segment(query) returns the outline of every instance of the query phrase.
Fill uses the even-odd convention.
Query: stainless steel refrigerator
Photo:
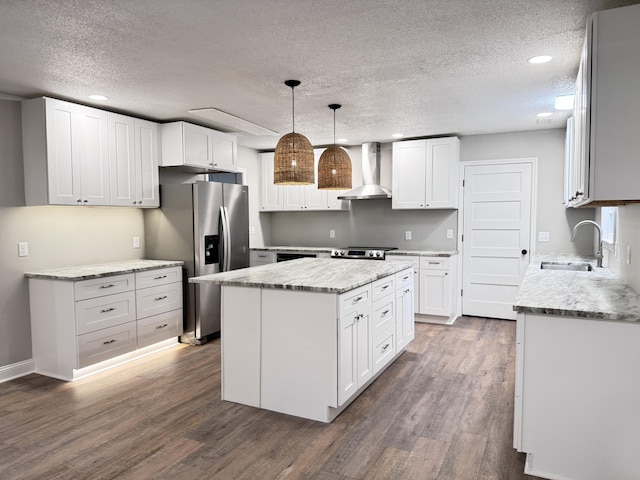
[[[160,185],[161,208],[146,210],[144,215],[146,259],[184,260],[184,331],[181,341],[185,343],[200,344],[206,342],[208,337],[220,332],[221,296],[220,285],[189,284],[186,278],[242,268],[249,266],[249,238],[248,187],[229,183],[207,182],[198,182],[187,184],[176,184]]]

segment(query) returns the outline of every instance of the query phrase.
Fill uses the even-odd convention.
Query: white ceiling
[[[538,124],[536,113],[553,110],[554,96],[572,92],[588,14],[596,11],[640,2],[618,0],[136,0],[0,0],[0,92],[27,98],[47,95],[163,121],[183,119],[227,130],[187,112],[191,109],[213,107],[283,134],[291,131],[291,90],[282,83],[289,78],[303,82],[295,91],[296,129],[317,145],[333,143],[333,115],[327,104],[342,103],[336,115],[337,135],[353,145],[371,141],[388,142],[396,131],[412,137],[452,134],[461,135],[564,127],[568,113],[554,113],[549,123]],[[259,149],[274,148],[278,137],[240,134],[239,144]],[[544,65],[529,65],[525,59],[538,54],[551,54],[554,60]],[[109,96],[109,101],[98,103],[86,97],[94,92]]]

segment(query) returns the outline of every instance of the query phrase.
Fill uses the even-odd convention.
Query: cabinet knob
[[[526,255],[528,252],[526,249],[522,249],[521,253],[523,254],[521,255]]]

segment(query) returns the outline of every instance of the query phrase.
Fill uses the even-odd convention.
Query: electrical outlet
[[[405,231],[405,240],[407,240],[407,241],[412,239],[412,232],[410,231]]]
[[[136,236],[134,236],[133,239],[133,248],[137,249],[140,248],[140,237]]]
[[[251,235],[255,235],[256,233],[256,231],[255,226],[250,226],[249,229],[249,234]]]
[[[548,232],[544,232],[540,231],[542,232],[538,232],[538,241],[541,242],[549,242],[550,240],[550,233]]]
[[[335,230],[331,229],[329,232],[329,238],[335,238]]]
[[[25,257],[29,255],[28,244],[28,242],[19,242],[18,245],[18,253],[19,257]]]
[[[451,229],[447,229],[446,232],[446,238],[449,239],[453,239],[453,230]]]

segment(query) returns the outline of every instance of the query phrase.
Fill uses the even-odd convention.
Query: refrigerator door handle
[[[228,218],[228,211],[226,207],[220,206],[220,212],[222,223],[222,239],[223,243],[222,262],[222,271],[230,271],[230,238]]]

